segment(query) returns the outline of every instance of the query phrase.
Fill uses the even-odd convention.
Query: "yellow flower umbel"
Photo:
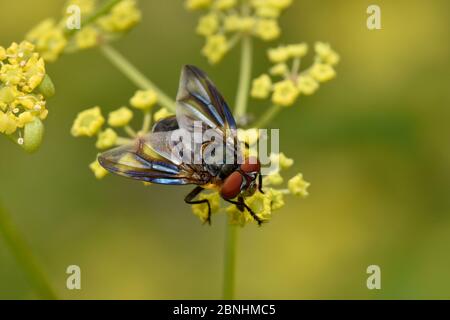
[[[26,39],[36,45],[36,49],[46,61],[51,62],[56,61],[61,54],[73,52],[94,47],[117,38],[121,36],[133,28],[142,18],[140,10],[138,9],[136,0],[122,0],[107,10],[103,6],[102,1],[92,0],[68,0],[64,8],[64,14],[59,21],[50,18],[41,22],[26,34]],[[90,21],[86,24],[81,23],[81,28],[77,29],[74,25],[68,28],[68,23],[77,19],[74,12],[69,10],[73,6],[79,7],[81,21]],[[88,18],[93,16],[93,20]]]
[[[278,19],[281,13],[292,4],[292,0],[185,0],[185,6],[189,11],[200,10],[206,13],[199,18],[196,32],[205,38],[205,45],[201,52],[208,60],[212,64],[218,63],[232,47],[234,47],[243,36],[250,36],[258,38],[264,41],[272,41],[280,36],[281,30],[278,23]]]
[[[75,137],[96,137],[95,147],[99,150],[104,151],[111,148],[131,143],[137,138],[148,133],[151,128],[153,116],[155,122],[161,119],[173,115],[164,108],[161,108],[153,114],[152,111],[156,107],[158,100],[157,96],[153,90],[138,90],[130,100],[130,103],[133,109],[123,106],[108,113],[107,121],[102,113],[102,109],[98,106],[82,111],[78,114],[71,128],[71,134]],[[100,166],[96,159],[89,167],[98,180],[105,177],[107,172]],[[143,113],[143,123],[141,129],[137,130],[133,129],[130,124],[134,117],[134,113],[138,110]],[[125,135],[120,135],[121,130]]]
[[[49,76],[46,73],[44,60],[35,50],[35,45],[25,41],[19,44],[14,43],[6,49],[0,46],[0,134],[4,134],[10,137],[26,150],[31,152],[36,150],[40,146],[44,128],[41,120],[46,120],[48,113],[46,106],[46,98],[51,97],[54,93],[54,88]]]
[[[308,53],[308,47],[306,43],[301,43],[273,48],[268,50],[268,58],[274,64],[270,69],[269,74],[275,77],[281,77],[280,81],[273,81],[268,74],[263,74],[254,80],[251,95],[254,99],[267,99],[272,91],[271,101],[274,105],[284,107],[293,106],[300,95],[311,95],[317,91],[321,83],[326,82],[334,78],[336,74],[334,67],[339,61],[339,55],[327,44],[318,41],[315,45],[315,56],[314,63],[308,68],[300,71],[301,62],[302,58]],[[266,84],[273,82],[268,93],[267,84],[264,91],[261,90],[262,84],[262,78]]]

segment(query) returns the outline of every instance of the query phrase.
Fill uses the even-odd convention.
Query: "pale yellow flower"
[[[289,69],[286,63],[279,63],[275,65],[269,70],[269,71],[271,75],[276,76],[282,76],[284,77],[288,75],[289,73]]]
[[[210,192],[212,193],[204,194],[200,194],[197,199],[202,200],[206,199],[210,201],[209,202],[211,207],[211,213],[216,213],[220,208],[220,196],[218,192]],[[202,222],[206,222],[208,217],[208,206],[205,202],[201,204],[196,204],[192,205],[192,210],[193,214],[199,217]]]
[[[207,37],[205,45],[202,50],[202,54],[206,57],[211,64],[214,64],[220,61],[224,56],[228,50],[228,45],[227,40],[225,36],[221,34],[218,34]]]
[[[251,92],[251,96],[254,98],[261,99],[266,99],[269,95],[271,91],[272,87],[272,82],[270,78],[267,74],[264,74],[259,77],[253,80]]]
[[[129,108],[125,107],[122,107],[118,109],[110,113],[109,112],[108,120],[108,124],[112,127],[122,127],[128,125],[131,120],[133,117],[133,113]]]
[[[287,61],[288,60],[290,56],[290,52],[287,47],[281,46],[276,48],[272,48],[267,51],[269,60],[273,63],[282,63]]]
[[[258,37],[265,41],[270,41],[275,39],[279,37],[281,32],[280,28],[276,19],[259,19],[256,24],[255,33]]]
[[[204,36],[210,36],[214,34],[215,34],[218,29],[219,25],[219,19],[218,15],[214,13],[210,13],[200,18],[197,27],[196,32],[201,35]]]
[[[96,178],[100,180],[101,179],[105,177],[108,173],[109,172],[105,169],[99,164],[98,160],[96,160],[90,164],[89,167],[94,174]]]
[[[271,163],[276,165],[280,167],[282,169],[288,169],[294,164],[294,160],[285,156],[285,154],[281,152],[282,153],[272,153],[270,156]]]
[[[66,47],[68,42],[64,34],[64,30],[56,24],[53,19],[48,19],[43,21],[34,28],[26,35],[26,39],[36,45],[36,48],[44,59],[51,62],[55,61],[59,57]]]
[[[288,185],[288,187],[290,191],[293,195],[305,197],[309,194],[307,190],[310,185],[311,184],[307,182],[303,179],[303,175],[300,173],[295,176],[289,180]]]
[[[0,46],[0,61],[4,60],[4,58],[5,60],[7,56],[6,53],[6,49]]]
[[[97,106],[90,109],[85,110],[79,113],[76,118],[73,125],[71,130],[71,134],[76,137],[84,136],[91,137],[97,134],[102,126],[106,120],[102,116],[100,107]]]
[[[290,80],[284,80],[274,84],[273,94],[272,97],[272,101],[275,105],[282,106],[287,107],[285,106],[290,106],[294,104],[299,94],[299,90],[295,84]]]
[[[303,75],[299,77],[298,82],[298,90],[299,88],[301,94],[308,95],[310,95],[317,91],[319,87],[319,83],[311,76],[307,74],[308,75]]]
[[[166,109],[167,108],[161,108],[161,109],[154,113],[154,121],[157,122],[170,116],[173,116],[174,114]]]
[[[44,120],[47,117],[48,111],[45,107],[46,103],[45,99],[50,92],[49,85],[54,89],[50,79],[46,74],[45,65],[44,61],[35,50],[35,46],[27,41],[19,43],[13,43],[6,49],[0,46],[0,54],[5,56],[0,63],[0,132],[8,135],[12,135],[19,129],[25,129],[19,131],[21,146],[31,146],[31,141],[34,149],[40,145],[42,137],[43,125],[38,119]],[[31,130],[30,124],[36,120],[34,127],[37,130]],[[28,135],[33,132],[38,134],[35,136]],[[46,78],[45,85],[43,83]]]
[[[5,133],[3,134],[9,135],[15,132],[17,128],[17,122],[18,122],[16,118],[13,114],[10,113],[6,114],[1,111],[0,112],[0,133]]]
[[[78,31],[75,35],[75,41],[78,48],[83,49],[94,47],[98,44],[98,40],[99,34],[98,30],[93,27],[87,26]]]
[[[319,63],[315,63],[311,68],[309,72],[310,75],[316,80],[320,82],[324,82],[328,81],[332,79],[336,76],[336,73],[332,66],[327,64]]]
[[[308,45],[305,43],[301,43],[299,44],[294,44],[287,46],[287,50],[290,57],[297,58],[301,58],[305,56],[308,52]]]
[[[265,177],[264,184],[274,185],[274,186],[282,184],[284,180],[280,173],[279,172],[275,172]]]
[[[320,42],[316,42],[315,45],[315,49],[316,53],[319,57],[321,62],[333,66],[337,64],[339,62],[340,58],[338,54],[333,50],[332,50],[330,45],[327,43]]]
[[[107,149],[112,147],[116,144],[118,136],[116,132],[112,129],[108,128],[104,131],[99,133],[98,138],[96,144],[96,148],[101,149]]]
[[[130,104],[135,108],[143,110],[147,110],[154,106],[157,102],[158,98],[156,93],[154,90],[148,89],[150,90],[138,90],[135,94],[130,100]]]

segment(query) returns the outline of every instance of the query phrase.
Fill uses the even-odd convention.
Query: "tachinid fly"
[[[262,193],[262,178],[259,160],[253,157],[243,159],[241,144],[238,140],[236,122],[226,102],[213,83],[204,72],[193,66],[183,66],[176,102],[176,116],[165,118],[154,125],[151,132],[138,138],[132,144],[116,148],[101,154],[98,159],[101,165],[110,172],[133,179],[159,184],[176,185],[198,185],[184,199],[187,204],[197,204],[206,203],[209,209],[207,222],[211,223],[211,205],[207,199],[195,200],[200,193],[207,189],[217,189],[224,200],[235,205],[242,213],[246,209],[260,225],[263,221],[245,204],[245,197],[252,195],[258,189]],[[196,135],[197,130],[208,131],[213,133],[199,140]],[[185,137],[192,137],[189,142]]]

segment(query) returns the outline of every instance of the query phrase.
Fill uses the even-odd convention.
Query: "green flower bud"
[[[35,118],[32,122],[29,123],[24,126],[24,134],[21,146],[26,151],[30,153],[37,151],[41,144],[43,139],[44,131],[44,126],[42,122],[39,118]]]
[[[38,87],[39,92],[43,94],[46,98],[50,98],[50,97],[54,96],[55,92],[55,88],[53,83],[50,77],[46,74],[41,82]]]

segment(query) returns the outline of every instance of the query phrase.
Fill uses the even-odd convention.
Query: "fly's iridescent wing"
[[[158,132],[154,133],[150,133],[143,137],[139,138],[131,144],[119,147],[106,152],[100,155],[98,160],[101,165],[110,172],[115,174],[134,179],[152,183],[178,185],[193,184],[202,185],[208,183],[210,178],[199,166],[183,164],[179,158],[171,153],[168,142],[170,138],[171,132]]]
[[[235,120],[226,102],[212,81],[206,75],[206,74],[194,66],[187,65],[183,67],[181,75],[179,88],[176,101],[177,102],[176,115],[179,127],[193,133],[195,129],[200,123],[203,131],[211,129],[221,136],[225,146],[225,152],[233,154],[235,159],[241,159],[241,155],[240,146],[237,139],[237,130]]]

